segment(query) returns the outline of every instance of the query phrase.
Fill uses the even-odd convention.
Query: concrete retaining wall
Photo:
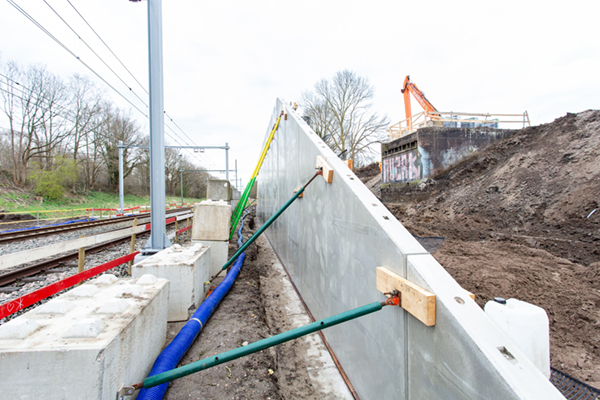
[[[266,232],[267,236],[315,318],[319,319],[386,298],[376,289],[376,267],[384,266],[436,294],[437,324],[433,327],[427,327],[401,309],[388,307],[377,313],[328,329],[324,333],[361,399],[460,399],[563,398],[523,354],[494,324],[433,257],[426,252],[412,236],[291,108],[286,107],[287,119],[282,120],[258,178],[258,217],[264,222],[293,195],[293,189],[305,183],[314,174],[317,155],[323,156],[334,169],[333,184],[327,184],[320,177],[310,185],[302,198],[297,200]],[[278,99],[267,127],[272,127],[285,103]]]

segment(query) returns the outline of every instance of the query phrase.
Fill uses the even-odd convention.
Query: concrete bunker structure
[[[516,130],[506,129],[497,129],[487,126],[474,126],[464,127],[464,122],[462,127],[426,127],[418,129],[414,132],[381,145],[382,159],[382,181],[383,185],[417,181],[433,176],[457,164],[496,141],[512,136]]]
[[[266,231],[266,235],[314,317],[319,319],[386,298],[376,289],[376,269],[382,266],[436,295],[436,325],[427,326],[402,309],[392,308],[325,330],[324,334],[361,399],[466,399],[559,399],[564,398],[443,268],[412,236],[329,148],[294,110],[278,98],[268,126],[272,127],[282,109],[287,114],[274,138],[260,174],[258,213],[259,221],[264,222],[292,196],[295,188],[314,174],[316,157],[320,156],[335,170],[332,183],[316,182]]]

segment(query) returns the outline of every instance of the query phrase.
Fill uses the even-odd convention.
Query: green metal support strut
[[[381,310],[384,305],[397,305],[389,300],[385,302],[376,302],[330,317],[312,323],[256,342],[244,347],[237,348],[160,374],[147,378],[140,384],[133,385],[133,389],[149,388],[204,370],[274,346],[347,321]]]
[[[239,248],[236,252],[225,264],[219,272],[211,279],[213,280],[224,270],[233,264],[239,255],[263,233],[298,197],[300,197],[306,188],[318,175],[322,175],[322,171],[320,170],[301,188],[273,215]]]

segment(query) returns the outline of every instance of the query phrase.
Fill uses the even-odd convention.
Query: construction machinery
[[[412,130],[412,118],[411,105],[410,94],[412,94],[424,110],[426,115],[428,115],[434,119],[436,118],[442,118],[438,111],[425,96],[423,92],[415,85],[417,84],[412,83],[408,74],[404,80],[403,89],[400,90],[404,95],[405,109],[407,122],[409,131]]]

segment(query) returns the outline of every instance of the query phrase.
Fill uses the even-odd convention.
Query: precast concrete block
[[[229,181],[225,180],[212,180],[212,179],[208,181],[207,194],[207,199],[215,201],[222,200],[227,201],[231,200],[232,196],[231,186]]]
[[[144,275],[148,274],[169,280],[171,284],[171,288],[168,305],[168,321],[183,321],[188,319],[190,315],[190,310],[198,307],[205,297],[204,283],[210,279],[209,272],[209,248],[200,244],[195,244],[185,247],[174,245],[132,266],[132,276],[141,280]],[[136,288],[130,288],[129,290],[133,292]]]
[[[229,232],[231,213],[231,207],[226,201],[218,201],[206,200],[194,206],[194,221],[192,229],[192,239],[198,240],[225,241],[229,239]]]
[[[80,399],[113,400],[120,385],[141,381],[146,377],[165,342],[167,325],[166,321],[169,292],[169,282],[164,279],[155,280],[154,284],[141,286],[133,279],[108,280],[104,278],[99,278],[86,285],[86,294],[95,292],[87,297],[79,295],[72,290],[0,326],[0,370],[2,374],[0,381],[0,397],[16,399]],[[143,289],[134,296],[130,294],[132,286],[139,286]],[[96,290],[90,290],[93,285]]]
[[[192,239],[192,243],[198,243],[210,247],[209,275],[211,277],[217,274],[222,268],[228,260],[229,241],[224,241],[196,240]],[[223,271],[220,276],[226,276],[226,271]]]

